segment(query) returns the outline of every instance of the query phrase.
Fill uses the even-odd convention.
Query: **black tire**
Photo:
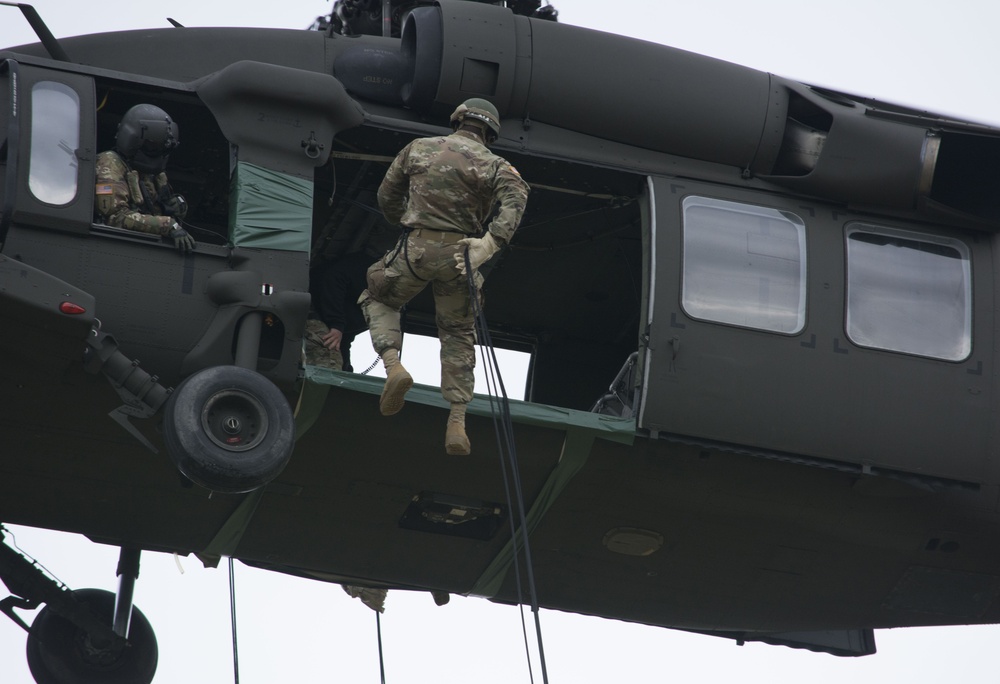
[[[184,381],[172,394],[165,407],[164,422],[164,440],[169,455],[181,473],[196,483],[214,491],[230,493],[248,492],[267,484],[287,466],[294,446],[294,420],[290,406],[276,386],[257,372],[234,366],[216,366],[199,371]]]
[[[151,684],[158,663],[158,649],[155,635],[149,622],[139,610],[133,607],[127,646],[120,652],[94,650],[90,645],[85,633],[70,621],[44,606],[33,622],[27,641],[27,663],[37,684]],[[81,589],[73,592],[75,597],[103,622],[110,626],[113,621],[115,598],[114,593],[96,589]]]

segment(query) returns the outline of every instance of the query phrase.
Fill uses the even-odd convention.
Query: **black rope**
[[[374,361],[364,370],[359,373],[363,375],[366,375],[372,371],[377,365],[381,359],[381,355],[377,355]]]
[[[228,244],[228,237],[217,231],[194,224],[185,219],[177,222],[184,228],[193,234],[197,235],[199,240],[203,242],[210,242],[214,244],[223,245]]]
[[[381,684],[385,684],[386,682],[382,641],[380,618],[380,612],[376,610],[375,612],[376,616],[377,634],[379,661]]]
[[[232,557],[228,558],[229,572],[229,585],[231,609],[232,642],[233,646],[234,678],[235,684],[239,684],[238,646],[236,609],[235,594],[234,563]]]
[[[510,513],[508,519],[512,542],[516,544],[517,538],[517,517],[514,513],[510,488],[510,478],[503,459],[504,450],[502,445],[500,424],[497,418],[497,410],[493,403],[496,395],[497,379],[492,360],[487,358],[484,351],[484,371],[487,383],[487,393],[489,397],[491,406],[491,413],[501,458],[501,468],[505,497]],[[520,566],[517,560],[517,551],[515,546],[514,570],[516,594],[518,598],[518,605],[522,628],[522,633],[530,682],[534,684],[534,673],[528,640],[528,633],[524,613],[524,593],[522,583]],[[506,400],[505,389],[501,391]],[[502,378],[498,383],[502,386]]]
[[[510,518],[514,551],[515,578],[519,602],[523,606],[523,598],[518,559],[519,549],[510,484],[513,483],[514,494],[513,499],[517,504],[517,516],[521,533],[523,554],[534,621],[543,683],[548,684],[547,670],[542,637],[538,602],[530,548],[529,533],[517,458],[509,400],[499,370],[499,365],[484,314],[480,303],[467,247],[464,251],[464,260],[469,290],[469,295],[475,318],[479,342],[485,358],[488,392],[497,440],[508,506],[512,513]],[[522,608],[522,623],[531,681],[534,681]],[[500,391],[499,397],[494,390],[498,387]]]

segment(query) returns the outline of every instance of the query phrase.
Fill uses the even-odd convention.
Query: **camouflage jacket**
[[[165,235],[171,231],[176,219],[166,215],[165,209],[159,200],[161,188],[166,187],[171,195],[165,172],[155,175],[138,173],[130,168],[116,151],[106,151],[99,154],[96,161],[96,196],[95,209],[100,219],[108,225],[146,233]]]
[[[494,154],[471,133],[460,131],[448,136],[416,139],[406,146],[393,161],[378,191],[379,204],[388,222],[415,228],[424,228],[477,235],[482,234],[482,225],[496,204],[500,208],[488,228],[495,238],[504,242],[509,241],[519,224],[526,205],[529,188],[512,165],[502,158]]]

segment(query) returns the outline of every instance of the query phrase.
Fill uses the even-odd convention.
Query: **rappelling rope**
[[[231,610],[232,643],[233,649],[234,679],[234,684],[239,684],[238,644],[237,633],[236,601],[235,594],[234,563],[231,556],[228,560],[229,574],[229,586]]]
[[[378,648],[379,664],[381,680],[381,684],[386,684],[382,638],[380,619],[380,611],[375,610],[376,617],[377,635]]]
[[[534,676],[523,606],[523,591],[520,566],[517,561],[517,553],[515,548],[514,570],[516,591],[519,601],[519,612],[521,620],[523,638],[530,681],[534,684]],[[493,363],[485,358],[484,351],[484,371],[487,382],[487,393],[490,399],[492,417],[499,446],[501,441],[501,421],[508,425],[505,420],[497,420],[497,409],[494,403],[494,398],[497,394],[495,390],[497,386]],[[501,469],[506,501],[510,512],[508,519],[511,535],[512,543],[517,543],[517,528],[510,488],[510,478],[503,459],[504,451],[501,444],[499,451],[501,455]],[[501,407],[501,413],[507,404],[503,403]],[[506,399],[505,390],[501,391]]]
[[[469,290],[469,297],[476,323],[476,328],[484,362],[490,406],[495,429],[508,508],[511,512],[510,521],[514,555],[513,563],[519,603],[522,607],[522,626],[530,678],[534,682],[526,627],[523,614],[523,596],[518,559],[518,547],[517,530],[520,529],[531,606],[534,618],[539,659],[543,683],[548,684],[547,672],[539,614],[539,608],[529,541],[529,534],[517,458],[509,401],[499,370],[499,366],[484,313],[481,307],[467,248],[463,251],[465,268]],[[515,500],[517,520],[514,519]],[[514,492],[511,496],[511,482]],[[499,395],[494,391],[499,387]]]

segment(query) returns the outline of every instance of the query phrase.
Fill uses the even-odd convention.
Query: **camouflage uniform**
[[[462,130],[447,136],[418,139],[406,146],[393,161],[378,191],[379,204],[387,220],[405,228],[399,244],[368,269],[368,287],[359,300],[368,321],[374,348],[378,353],[402,347],[399,310],[431,282],[441,345],[442,395],[452,404],[465,404],[473,399],[475,356],[474,312],[470,301],[468,280],[457,271],[455,255],[463,253],[466,246],[455,244],[461,239],[483,235],[483,222],[496,204],[500,207],[487,229],[500,246],[511,240],[526,206],[528,187],[514,167],[483,145],[475,134]],[[476,271],[474,279],[478,297],[483,277]]]
[[[343,355],[339,350],[329,349],[325,346],[323,338],[329,331],[329,327],[318,318],[309,318],[306,322],[304,339],[305,345],[305,364],[335,370],[342,370],[344,366]]]
[[[168,235],[177,221],[182,220],[186,211],[186,205],[182,202],[178,203],[168,183],[166,173],[143,174],[131,169],[116,151],[105,151],[98,155],[96,162],[96,212],[107,225],[164,236]],[[160,199],[164,187],[172,200],[171,206],[165,206]],[[175,216],[165,215],[171,213]]]

